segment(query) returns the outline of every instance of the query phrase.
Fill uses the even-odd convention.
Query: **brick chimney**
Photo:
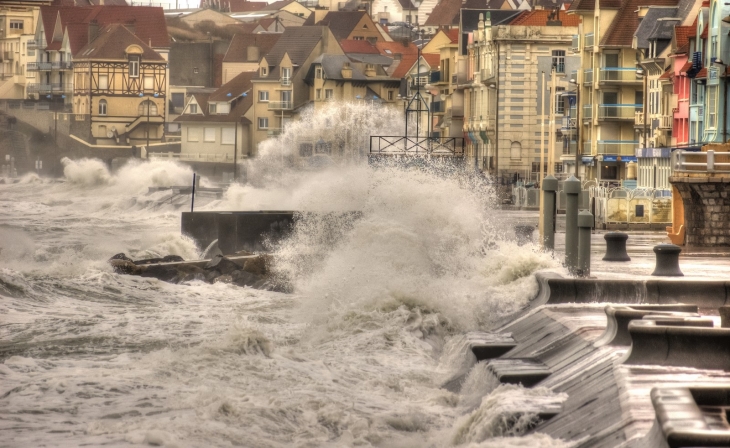
[[[341,72],[342,78],[347,79],[351,79],[352,77],[353,71],[351,67],[349,62],[345,62],[342,67]]]

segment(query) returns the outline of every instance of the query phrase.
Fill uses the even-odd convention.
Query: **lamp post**
[[[728,104],[727,98],[728,94],[727,89],[728,84],[727,79],[727,74],[726,72],[724,78],[723,107],[724,110],[723,115],[723,143],[727,143],[727,123],[728,119],[727,114],[727,102]],[[725,71],[727,71],[727,64],[723,63],[722,60],[716,59],[713,63],[724,67]]]
[[[580,179],[579,174],[579,164],[582,163],[581,144],[581,135],[580,131],[582,126],[580,114],[580,86],[576,79],[571,78],[570,83],[575,85],[576,99],[576,122],[575,126],[576,130],[576,143],[575,166],[575,172],[574,174],[577,179]]]
[[[648,110],[648,78],[647,74],[644,69],[639,67],[636,71],[636,75],[643,78],[643,141],[642,145],[645,150],[647,148],[648,134],[648,116],[647,118]]]

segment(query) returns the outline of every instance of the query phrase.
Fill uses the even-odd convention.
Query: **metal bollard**
[[[532,243],[532,235],[536,227],[528,225],[518,225],[514,227],[514,228],[518,246],[521,246],[528,243]]]
[[[542,183],[543,197],[543,241],[541,242],[544,250],[554,250],[555,230],[556,224],[555,220],[556,208],[556,193],[558,186],[558,181],[554,176],[549,175],[544,178]]]
[[[621,232],[607,232],[604,236],[606,243],[606,253],[602,260],[605,261],[629,261],[632,259],[627,255],[626,242],[629,236],[625,233]]]
[[[571,273],[577,268],[578,246],[578,216],[579,196],[581,189],[581,185],[579,180],[575,176],[571,176],[564,182],[563,187],[566,197],[566,215],[565,248],[565,265]]]
[[[681,247],[671,244],[659,244],[652,249],[656,255],[656,263],[654,272],[651,274],[654,276],[684,276],[679,267],[679,262],[678,258],[681,251]]]
[[[588,277],[590,274],[591,237],[591,232],[594,225],[594,217],[588,210],[579,212],[577,221],[578,229],[578,254],[576,271],[576,275],[583,277]]]

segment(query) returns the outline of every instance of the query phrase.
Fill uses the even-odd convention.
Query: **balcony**
[[[643,109],[641,110],[637,110],[635,113],[635,125],[638,126],[643,126],[644,124],[644,114]]]
[[[56,70],[67,70],[72,68],[72,64],[71,61],[58,61],[54,62],[51,62],[51,69]]]
[[[643,110],[643,106],[635,104],[601,104],[598,109],[598,120],[636,120],[636,112]]]
[[[660,118],[659,128],[662,129],[672,129],[673,127],[673,116],[671,115],[662,115]]]
[[[579,51],[579,35],[574,35],[572,36],[571,51],[574,52],[574,53]]]
[[[569,142],[564,140],[562,150],[562,155],[575,155],[576,153],[577,143],[578,142],[574,141]]]
[[[439,71],[434,71],[429,74],[429,83],[433,84],[438,83],[441,81],[441,72]]]
[[[584,50],[589,51],[593,51],[594,41],[594,33],[585,34]]]
[[[643,82],[641,78],[637,77],[636,72],[636,68],[630,67],[605,67],[599,69],[599,81],[602,83],[638,83]]]
[[[626,156],[634,156],[639,142],[637,141],[616,141],[606,140],[606,141],[597,141],[597,154],[606,154]]]
[[[490,69],[481,69],[480,72],[480,78],[481,82],[486,84],[486,83],[494,78],[494,74],[492,70]]]
[[[438,102],[432,102],[430,106],[431,106],[431,112],[435,114],[438,113],[444,113],[445,111],[445,102],[440,101]]]
[[[26,70],[29,71],[47,71],[51,70],[51,63],[49,62],[28,62],[27,65]]]
[[[591,69],[587,69],[585,70],[584,71],[584,77],[583,81],[584,85],[588,85],[593,83],[593,70]]]
[[[290,101],[270,101],[268,104],[268,110],[291,110],[292,108],[292,102]]]
[[[27,41],[27,49],[30,50],[34,50],[39,48],[39,43],[37,40],[33,39]]]
[[[27,88],[29,93],[33,93],[46,94],[55,93],[59,94],[64,93],[69,93],[72,88],[71,84],[61,83],[52,83],[48,84],[44,83],[28,83]]]
[[[292,83],[291,78],[287,77],[280,79],[280,84],[283,86],[291,86]]]
[[[280,135],[283,131],[283,129],[279,128],[268,128],[267,133],[267,137],[276,137]]]
[[[588,105],[584,105],[583,112],[583,120],[591,120],[593,116],[592,111],[593,111],[592,104],[586,104]]]

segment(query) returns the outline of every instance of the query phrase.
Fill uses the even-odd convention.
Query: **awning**
[[[480,136],[485,145],[489,143],[489,139],[487,135],[486,131],[480,131]]]
[[[602,157],[602,161],[605,162],[617,162],[618,160],[618,156],[614,155],[605,155]]]

